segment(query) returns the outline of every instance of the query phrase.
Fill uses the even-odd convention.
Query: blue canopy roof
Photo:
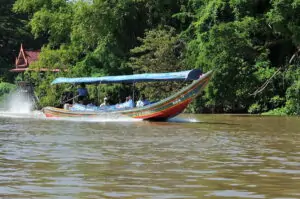
[[[103,84],[114,83],[130,83],[141,82],[162,81],[176,81],[193,80],[197,80],[200,76],[202,74],[201,70],[197,69],[193,69],[193,70],[184,71],[180,72],[162,73],[150,73],[140,74],[128,75],[114,76],[92,77],[71,78],[67,78],[61,77],[55,79],[51,84],[58,84],[65,83],[78,84],[82,83],[91,84],[95,84],[99,83]]]

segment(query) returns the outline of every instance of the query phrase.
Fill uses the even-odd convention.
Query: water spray
[[[28,113],[28,114],[32,111],[33,107],[33,103],[28,94],[22,90],[17,90],[8,95],[8,96],[4,102],[4,110],[11,113]]]

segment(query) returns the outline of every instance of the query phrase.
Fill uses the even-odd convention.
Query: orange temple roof
[[[29,69],[30,64],[38,60],[40,52],[42,51],[38,50],[26,50],[23,48],[23,44],[21,44],[20,51],[17,58],[16,59],[15,64],[16,68],[9,70],[12,72],[23,72],[28,70],[31,71],[40,71],[44,72],[47,71],[58,72],[61,70],[59,69],[49,69],[45,68],[35,69]]]

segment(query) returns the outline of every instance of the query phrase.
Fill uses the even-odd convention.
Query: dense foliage
[[[4,46],[7,52],[0,51],[1,64],[4,57],[7,66],[9,53],[12,53],[25,37],[18,37],[14,35],[23,33],[29,27],[33,36],[43,42],[40,60],[30,67],[38,68],[43,67],[57,68],[64,69],[58,74],[49,73],[43,75],[42,82],[40,74],[30,73],[30,77],[37,85],[36,89],[39,94],[42,105],[55,104],[65,87],[49,87],[49,83],[56,76],[91,76],[125,74],[145,72],[168,72],[196,68],[200,68],[205,71],[214,69],[214,76],[203,96],[198,98],[189,109],[194,112],[244,112],[257,113],[266,112],[270,114],[293,115],[300,114],[300,69],[299,65],[300,41],[300,20],[297,14],[300,10],[300,2],[296,0],[116,0],[79,0],[75,1],[61,0],[5,0],[5,3],[0,5],[0,10],[7,10],[14,1],[13,11],[1,12],[6,22],[0,21],[0,29],[4,36],[0,40],[1,49],[5,41],[11,40],[10,44],[15,47]],[[147,94],[150,99],[157,99],[178,88],[180,84],[154,84],[137,84],[138,92]],[[112,85],[110,86],[97,86],[102,91],[100,96],[109,95],[116,101],[123,98],[131,92],[131,85]],[[100,99],[96,94],[96,89],[89,88],[93,98]],[[20,28],[11,35],[12,26]],[[12,25],[6,26],[7,21]],[[33,44],[38,44],[37,39]]]
[[[9,94],[16,90],[16,85],[8,83],[2,82],[0,84],[0,108],[5,105],[1,102],[3,102],[8,98]]]
[[[39,39],[33,40],[30,30],[27,26],[27,22],[28,16],[25,14],[20,13],[16,13],[12,10],[15,0],[1,0],[0,9],[0,81],[13,81],[13,74],[7,71],[12,68],[16,57],[20,47],[21,43],[31,48],[36,48],[40,47],[43,42],[44,44],[44,37],[40,37]]]

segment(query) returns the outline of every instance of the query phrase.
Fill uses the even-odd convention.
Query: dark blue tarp
[[[200,76],[202,74],[201,70],[197,69],[193,69],[193,70],[184,71],[180,72],[162,73],[151,73],[139,74],[129,75],[115,76],[93,77],[70,78],[68,78],[60,77],[54,80],[51,84],[58,84],[65,83],[78,84],[82,83],[91,84],[101,83],[99,84],[120,83],[130,83],[141,82],[162,81],[176,81],[193,80],[197,80]]]

